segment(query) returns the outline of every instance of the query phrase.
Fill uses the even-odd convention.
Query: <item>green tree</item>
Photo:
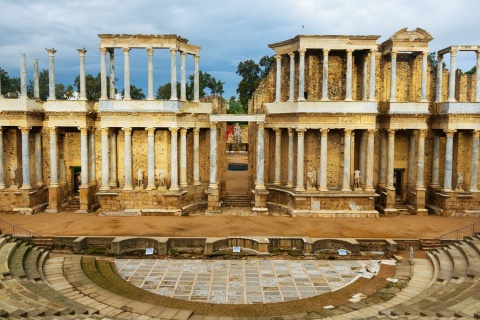
[[[476,74],[476,66],[473,67],[468,71],[465,72],[465,74],[470,75]]]
[[[8,72],[7,72],[1,68],[0,69],[0,78],[1,90],[0,94],[4,96],[2,97],[9,98],[18,98],[20,91],[20,79],[15,77],[9,77]]]
[[[210,89],[210,95],[221,95],[224,93],[223,86],[224,82],[216,79],[206,72],[199,71],[199,98],[203,98],[207,95],[204,89]],[[171,96],[171,83],[170,82],[158,87],[156,94],[156,98],[159,99],[169,100]],[[189,81],[186,85],[186,98],[190,101],[194,99],[194,75],[189,75]],[[180,97],[180,83],[177,82],[177,97]]]
[[[171,82],[170,82],[158,87],[156,94],[156,99],[163,100],[169,100],[171,97]],[[180,83],[177,82],[177,97],[181,96],[180,95]]]
[[[130,95],[131,99],[136,100],[144,100],[145,98],[145,94],[144,94],[142,89],[137,87],[133,85],[130,85]],[[122,89],[121,95],[124,96],[124,89]]]
[[[87,100],[92,101],[97,101],[100,99],[101,95],[101,75],[99,72],[95,78],[92,74],[87,74],[85,77],[85,86],[86,96]],[[80,77],[79,75],[75,78],[74,83],[74,85],[78,93],[80,92]],[[109,78],[107,75],[107,85],[109,82]]]
[[[231,96],[229,100],[228,99],[228,104],[227,113],[230,114],[244,114],[245,112],[242,105],[238,99],[234,96]]]

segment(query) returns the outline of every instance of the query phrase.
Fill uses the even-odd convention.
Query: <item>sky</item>
[[[240,78],[236,73],[239,62],[251,59],[257,62],[262,56],[275,54],[267,45],[292,38],[299,34],[312,35],[380,35],[379,44],[391,37],[397,31],[406,27],[410,30],[420,27],[430,33],[434,37],[429,46],[431,53],[452,45],[480,45],[479,19],[480,13],[478,0],[283,0],[81,0],[0,0],[0,67],[9,73],[9,77],[19,77],[20,52],[27,55],[27,80],[33,79],[33,59],[38,59],[40,70],[48,68],[48,55],[45,48],[55,48],[55,75],[57,83],[72,84],[79,71],[78,47],[87,49],[86,60],[86,72],[95,75],[100,72],[99,34],[176,34],[201,47],[199,64],[201,70],[224,82],[224,97],[237,96],[236,90]],[[131,84],[141,88],[147,94],[147,52],[142,49],[134,49],[130,53]],[[168,50],[154,50],[154,89],[170,81],[170,55]],[[467,71],[475,65],[476,57],[474,52],[460,52],[457,57],[457,68]],[[115,58],[115,76],[119,79],[117,87],[121,90],[123,86],[123,53],[117,48]],[[193,74],[193,56],[187,56],[187,75]],[[449,54],[444,61],[449,65]],[[181,59],[177,56],[178,65]]]

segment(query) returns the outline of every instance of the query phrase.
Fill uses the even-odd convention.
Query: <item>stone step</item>
[[[420,248],[423,250],[434,250],[440,248],[441,248],[444,246],[441,241],[440,239],[420,239]]]
[[[468,263],[467,275],[472,276],[479,276],[480,274],[480,256],[477,251],[475,251],[466,241],[462,241],[457,244],[458,247],[467,259]]]
[[[23,264],[26,254],[31,250],[32,246],[29,244],[25,242],[19,242],[19,244],[16,249],[12,254],[9,260],[9,269],[12,276],[13,277],[19,278],[21,279],[26,278],[26,275]]]
[[[456,279],[467,276],[468,263],[466,259],[459,249],[454,245],[450,245],[446,247],[444,247],[444,250],[450,258],[453,264],[452,277],[452,278]]]
[[[42,250],[40,250],[36,247],[33,247],[32,249],[27,252],[23,262],[26,275],[29,280],[37,281],[41,281],[41,276],[37,264],[41,254],[42,254]]]
[[[9,268],[8,262],[9,262],[11,256],[18,245],[18,243],[16,242],[8,242],[3,244],[0,248],[0,275],[3,275],[3,277],[10,277],[11,275]]]
[[[433,251],[433,256],[437,259],[439,266],[439,272],[437,276],[437,280],[439,281],[443,281],[445,280],[449,281],[451,279],[453,270],[453,263],[445,251],[441,250],[436,250],[438,251]]]

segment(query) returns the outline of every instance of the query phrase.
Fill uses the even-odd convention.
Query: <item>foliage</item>
[[[220,96],[224,93],[223,86],[224,82],[216,79],[208,73],[206,72],[199,71],[199,98],[202,98],[206,96],[205,88],[210,89],[210,95],[220,95]],[[170,82],[158,87],[156,94],[156,99],[160,99],[169,100],[171,96],[171,83]],[[194,75],[189,75],[189,81],[186,85],[186,98],[190,101],[194,99]],[[180,97],[180,83],[177,82],[177,97],[181,98]]]
[[[131,99],[136,100],[144,100],[145,98],[145,94],[144,94],[142,89],[137,87],[133,85],[130,85],[130,95]],[[124,96],[124,89],[122,89],[121,95]]]
[[[15,77],[9,77],[8,72],[7,72],[1,68],[0,69],[0,78],[1,90],[0,94],[4,96],[2,97],[9,98],[18,98],[20,91],[20,79]]]
[[[171,96],[171,83],[169,82],[165,84],[158,87],[156,94],[156,99],[163,100],[169,100]],[[180,83],[177,82],[177,97],[181,96],[180,95]]]
[[[238,99],[234,96],[231,96],[229,100],[228,99],[228,104],[227,113],[230,114],[244,114],[245,112],[242,105]]]
[[[463,74],[471,75],[476,74],[476,66],[472,67],[469,71],[467,71]]]
[[[432,68],[436,68],[438,64],[438,60],[435,52],[432,52],[428,54],[427,58],[430,63],[432,67]],[[442,68],[445,69],[446,67],[446,66],[445,62],[442,62]]]

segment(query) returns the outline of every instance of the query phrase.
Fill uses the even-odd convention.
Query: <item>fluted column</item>
[[[453,138],[456,131],[457,130],[444,130],[444,131],[446,135],[446,150],[445,155],[444,178],[444,189],[448,191],[452,190],[452,179],[453,157]]]
[[[273,184],[279,186],[281,183],[281,135],[282,131],[281,128],[274,128],[275,134],[275,165],[274,180]]]
[[[154,140],[155,128],[151,127],[150,128],[146,128],[147,132],[148,157],[147,162],[148,160],[148,170],[147,168],[148,179],[147,190],[153,190],[156,188],[155,185],[155,142]]]
[[[39,70],[38,59],[34,59],[33,64],[34,83],[34,99],[36,100],[40,99],[39,88]],[[1,89],[0,91],[0,98],[1,96]]]
[[[289,84],[289,100],[287,101],[291,102],[294,101],[294,89],[295,69],[295,53],[293,52],[288,53],[288,54],[290,58],[290,65]]]
[[[34,136],[35,142],[35,184],[38,188],[39,187],[43,186],[43,172],[42,163],[43,165],[42,156],[42,133],[40,132],[36,132]]]
[[[90,128],[89,133],[89,178],[90,184],[95,185],[96,185],[96,163],[95,142],[95,128]]]
[[[30,189],[32,188],[30,178],[30,164],[29,141],[29,132],[31,128],[32,127],[18,127],[21,131],[22,145],[22,174],[23,182],[21,188],[22,189]]]
[[[171,50],[170,48],[171,60],[171,96],[170,100],[174,101],[178,100],[177,95],[177,83],[176,58],[177,50],[172,48]]]
[[[107,128],[101,128],[102,144],[102,183],[100,190],[108,190],[110,189],[109,180],[109,170],[110,166],[109,159],[109,129]]]
[[[295,190],[296,191],[301,192],[305,191],[304,182],[304,137],[306,129],[304,128],[298,128],[297,130],[296,128],[297,134],[297,184]]]
[[[187,53],[186,52],[182,52],[180,53],[181,61],[181,95],[180,99],[181,101],[185,101],[187,100],[186,95],[186,57]]]
[[[439,187],[439,172],[440,154],[439,156],[440,148],[440,140],[439,136],[434,134],[433,137],[433,150],[432,161],[433,159],[432,168],[432,181],[431,183],[432,187]]]
[[[360,132],[360,140],[359,161],[360,179],[360,184],[362,188],[365,188],[366,178],[366,158],[367,138],[367,132],[363,130],[361,131]]]
[[[387,159],[387,132],[384,130],[380,130],[380,153],[379,174],[379,183],[378,181],[379,186],[384,187],[386,186],[386,181]]]
[[[27,83],[26,64],[26,54],[22,54],[24,53],[20,54],[20,98],[27,98]]]
[[[288,188],[292,188],[293,186],[293,179],[294,159],[294,139],[293,135],[294,133],[293,129],[289,128],[288,129],[288,134],[289,138],[288,145],[288,168],[287,183],[286,187]]]
[[[475,82],[476,83],[475,88],[476,88],[475,93],[475,100],[476,102],[480,102],[480,71],[476,71],[476,75]],[[478,51],[476,51],[476,70],[480,70],[480,50]]]
[[[375,89],[376,77],[376,54],[377,50],[372,49],[374,50],[370,50],[370,72],[369,81],[370,88],[369,97],[369,101],[376,101]]]
[[[458,49],[454,47],[453,46],[450,52],[450,62],[449,79],[448,92],[448,96],[447,101],[450,102],[454,102],[456,101],[455,96],[455,88],[456,68],[456,56],[458,52]]]
[[[368,54],[364,56],[362,74],[362,101],[366,101],[367,99],[367,84],[368,66]]]
[[[188,128],[181,128],[180,131],[180,187],[186,187],[188,186],[187,179],[187,159],[186,140],[186,136]]]
[[[109,81],[110,85],[109,98],[111,99],[115,99],[115,59],[114,48],[109,48],[107,51],[109,52],[110,70],[110,77]]]
[[[4,169],[5,168],[4,155],[3,135],[3,129],[4,128],[0,127],[0,190],[6,188],[5,182],[5,178]]]
[[[437,66],[436,85],[436,98],[435,102],[441,102],[442,100],[442,92],[443,64],[443,55],[440,55],[439,53],[437,60]]]
[[[57,51],[52,48],[53,49],[46,49],[47,52],[49,56],[49,95],[48,100],[56,100],[55,89],[55,70],[54,59],[54,55]]]
[[[343,180],[342,191],[351,191],[350,180],[351,157],[351,140],[352,130],[350,129],[344,129],[344,149],[343,170]]]
[[[199,55],[195,55],[194,58],[194,102],[199,102],[199,60],[200,56]]]
[[[54,188],[58,187],[58,168],[57,141],[57,137],[56,128],[54,127],[49,127],[48,130],[49,130],[50,152],[50,183],[49,187]]]
[[[100,100],[106,100],[108,99],[107,94],[107,88],[106,69],[106,55],[107,49],[102,47],[101,49],[100,47],[101,59],[101,95]]]
[[[302,49],[304,48],[298,50],[299,54],[299,76],[298,91],[299,89],[298,96],[298,101],[305,101],[304,93],[305,79],[305,57],[306,49]]]
[[[200,128],[194,128],[193,131],[194,135],[194,139],[193,144],[194,144],[193,165],[193,184],[195,185],[199,185],[201,184],[200,179],[200,166],[199,161],[200,163],[200,157],[199,136]]]
[[[415,138],[416,140],[415,132],[412,132],[409,137],[408,150],[408,165],[407,172],[408,170],[407,184],[412,188],[415,184],[415,168],[414,170],[415,164]]]
[[[258,127],[257,128],[257,164],[255,189],[258,190],[263,190],[267,188],[265,188],[264,177],[264,122],[257,122]]]
[[[395,130],[388,130],[388,151],[387,158],[388,156],[387,163],[387,188],[394,188],[393,181],[394,183],[394,154],[395,134]]]
[[[178,178],[178,128],[174,127],[171,128],[169,128],[169,129],[171,133],[171,180],[170,191],[179,191]]]
[[[110,170],[111,174],[110,179],[110,186],[113,187],[117,187],[118,185],[117,163],[117,132],[113,130],[112,129],[110,136]]]
[[[323,49],[323,59],[322,78],[322,96],[321,100],[323,101],[327,101],[329,100],[328,93],[328,61],[329,63],[328,57],[330,49]]]
[[[281,100],[281,63],[282,59],[281,55],[278,54],[275,56],[276,60],[276,87],[275,91],[276,93],[276,97],[275,102],[280,102]]]
[[[84,49],[77,49],[79,53],[80,61],[80,73],[79,77],[80,83],[80,87],[79,100],[83,100],[83,101],[87,100],[86,95],[86,81],[85,76],[86,78],[85,71],[85,55],[87,51],[87,50],[83,48]]]
[[[129,54],[131,49],[128,47],[124,47],[126,48],[122,48],[122,50],[124,54],[124,95],[123,100],[131,100],[130,91],[130,56]]]
[[[216,189],[218,188],[217,177],[217,122],[210,122],[210,157],[209,188],[212,189]]]
[[[347,71],[346,78],[346,96],[345,101],[352,101],[352,67],[353,61],[352,57],[353,51],[352,49],[347,49],[347,68],[346,73]]]
[[[321,134],[320,157],[320,163],[319,174],[320,172],[319,180],[319,184],[318,186],[320,191],[328,191],[327,184],[327,142],[329,129],[320,129]]]
[[[147,100],[154,100],[154,76],[153,71],[154,73],[153,62],[153,57],[154,49],[150,47],[145,50],[147,50],[148,58],[148,93]]]
[[[375,131],[374,129],[371,129],[367,130],[367,143],[366,166],[366,182],[365,191],[369,192],[374,191],[373,185],[374,165],[374,155],[375,151],[374,146],[374,137]]]
[[[390,89],[390,102],[395,102],[396,100],[396,66],[397,56],[397,52],[392,50],[391,53],[391,60]]]
[[[478,192],[478,168],[479,146],[479,137],[480,131],[478,130],[473,130],[472,135],[472,148],[471,161],[470,180],[470,184],[469,191],[472,192]]]
[[[424,169],[425,147],[425,140],[427,132],[426,128],[421,130],[418,130],[418,148],[417,169],[417,174],[416,187],[419,188],[424,188]]]
[[[87,187],[89,182],[88,179],[88,128],[84,127],[80,127],[82,128],[79,128],[80,132],[81,158],[81,187]]]
[[[427,65],[428,51],[423,51],[422,54],[422,64],[421,83],[421,102],[428,102],[426,94],[427,90]]]
[[[131,149],[132,145],[132,128],[128,127],[121,128],[124,132],[124,143],[125,141],[124,150],[124,186],[123,190],[131,190],[133,189],[132,178],[132,154]]]

